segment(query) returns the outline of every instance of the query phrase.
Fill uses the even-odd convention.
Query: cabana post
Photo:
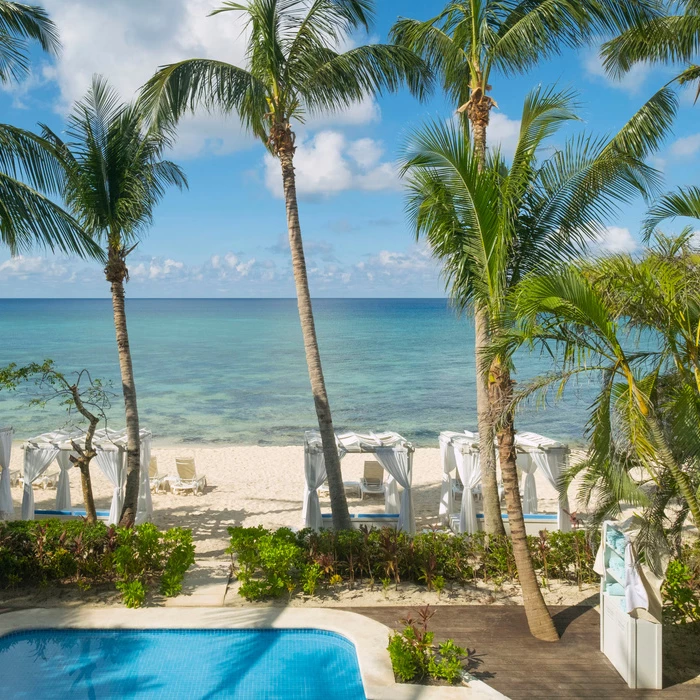
[[[415,519],[412,497],[412,477],[414,446],[397,433],[391,432],[361,434],[352,432],[336,433],[336,442],[341,460],[347,453],[360,453],[373,454],[388,474],[385,495],[385,512],[399,514],[398,529],[413,534],[415,530]],[[319,530],[323,522],[318,494],[318,490],[325,480],[326,472],[320,435],[317,431],[307,431],[305,435],[304,457],[305,461],[305,486],[303,512],[303,526]],[[399,499],[399,485],[404,490]]]

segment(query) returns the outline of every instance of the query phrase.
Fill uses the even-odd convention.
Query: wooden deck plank
[[[514,700],[536,700],[567,698],[617,698],[635,700],[644,698],[663,700],[699,700],[700,685],[677,684],[660,691],[637,691],[629,689],[612,665],[599,651],[599,615],[594,609],[586,607],[550,608],[561,639],[558,644],[541,642],[530,635],[523,609],[518,606],[495,606],[433,606],[435,613],[430,624],[438,642],[451,637],[461,646],[474,650],[481,663],[474,675]],[[365,615],[392,628],[401,628],[401,621],[410,615],[417,619],[418,608],[402,607],[350,608],[352,612]]]

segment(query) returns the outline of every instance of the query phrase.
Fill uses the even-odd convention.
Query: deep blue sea
[[[157,300],[129,299],[126,304],[142,426],[151,429],[158,443],[302,444],[304,431],[316,424],[295,300]],[[335,424],[338,429],[396,430],[420,446],[436,446],[440,430],[476,429],[473,335],[471,319],[458,317],[445,300],[322,300],[314,301],[317,329]],[[94,377],[112,380],[120,392],[117,352],[109,300],[1,300],[0,305],[0,364],[38,362],[50,357],[65,374],[88,368]],[[519,428],[580,443],[594,387],[586,385],[567,395],[566,400],[545,409],[527,408],[518,418]],[[18,440],[65,425],[65,411],[58,406],[26,408],[26,397],[0,391],[0,424],[13,424]],[[537,354],[521,353],[517,358],[517,381],[532,378],[551,368],[551,360]],[[111,427],[123,428],[121,396],[116,398],[110,415]]]

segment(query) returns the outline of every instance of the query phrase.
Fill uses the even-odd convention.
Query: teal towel
[[[624,590],[623,586],[618,583],[613,583],[608,585],[607,586],[607,591],[609,595],[614,596],[624,596]]]

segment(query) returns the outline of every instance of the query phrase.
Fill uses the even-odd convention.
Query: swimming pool
[[[93,630],[53,629],[16,632],[0,638],[0,674],[3,697],[15,699],[100,700],[107,698],[169,699],[226,698],[237,700],[283,700],[297,698],[308,700],[365,700],[356,650],[351,642],[338,634],[321,630],[279,629],[223,629]]]

